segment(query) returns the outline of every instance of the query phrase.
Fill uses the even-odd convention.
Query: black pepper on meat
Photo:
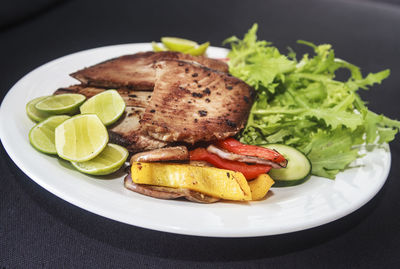
[[[203,92],[205,94],[209,94],[207,95],[211,94],[211,92],[209,88],[208,87],[204,89]]]
[[[192,95],[194,97],[202,98],[203,96],[203,94],[195,92],[193,92]]]
[[[231,127],[236,128],[237,127],[236,123],[233,122],[228,119],[226,119],[226,124]]]
[[[207,111],[203,110],[199,110],[198,112],[201,117],[203,117],[207,116]]]

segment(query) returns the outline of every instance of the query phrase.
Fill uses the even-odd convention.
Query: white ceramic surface
[[[339,174],[335,180],[313,177],[302,185],[285,188],[273,188],[267,199],[259,202],[242,203],[222,202],[211,204],[200,204],[183,201],[154,199],[126,190],[123,186],[123,174],[104,180],[84,175],[62,165],[63,161],[37,152],[29,145],[28,132],[34,124],[25,114],[25,106],[28,101],[36,97],[51,94],[59,87],[71,85],[78,82],[67,75],[77,70],[116,56],[142,51],[151,50],[151,44],[126,44],[93,49],[66,56],[48,63],[32,71],[15,84],[3,100],[0,112],[0,137],[7,152],[19,168],[33,180],[50,192],[75,205],[102,216],[129,224],[156,230],[182,234],[221,237],[240,237],[272,235],[302,230],[327,223],[349,214],[369,201],[382,187],[389,173],[391,158],[389,149],[387,145],[368,153],[354,163],[354,167]],[[211,47],[208,52],[210,57],[225,57],[226,49]]]

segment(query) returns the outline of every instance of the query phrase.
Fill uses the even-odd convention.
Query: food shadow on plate
[[[341,236],[355,227],[374,211],[384,195],[385,186],[371,201],[355,212],[331,223],[303,231],[271,236],[244,238],[223,238],[199,237],[154,231],[125,224],[101,217],[93,213],[86,211],[66,202],[41,188],[18,169],[12,161],[8,159],[9,166],[14,172],[17,181],[23,191],[41,208],[55,219],[67,225],[74,230],[88,237],[106,244],[106,248],[113,247],[137,254],[154,257],[192,261],[216,262],[221,261],[238,261],[258,259],[280,256],[314,247]]]

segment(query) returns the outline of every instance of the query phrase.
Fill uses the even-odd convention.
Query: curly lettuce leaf
[[[301,40],[297,43],[310,47],[313,51],[313,55],[305,54],[297,61],[295,50],[290,49],[288,55],[281,54],[277,48],[267,41],[257,40],[257,23],[242,38],[232,37],[225,40],[225,44],[229,44],[231,49],[228,55],[230,73],[240,78],[256,89],[258,97],[252,108],[245,130],[239,136],[242,142],[252,144],[282,143],[296,147],[304,152],[312,162],[312,174],[333,179],[337,173],[347,168],[358,157],[358,152],[355,146],[362,144],[384,143],[392,141],[400,128],[400,122],[375,113],[370,111],[357,93],[359,89],[367,90],[375,84],[379,84],[390,75],[389,69],[363,76],[359,67],[336,57],[330,44],[317,45]],[[345,81],[335,80],[336,72],[340,69],[346,69],[351,72],[349,78]]]

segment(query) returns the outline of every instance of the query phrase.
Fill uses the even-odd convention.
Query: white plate
[[[284,188],[273,188],[273,193],[265,201],[245,203],[237,203],[221,202],[213,204],[199,204],[185,201],[167,200],[160,200],[145,196],[126,190],[123,186],[123,176],[106,180],[100,180],[64,167],[58,159],[39,153],[29,145],[28,133],[33,124],[25,114],[25,106],[28,101],[36,97],[51,94],[59,87],[78,83],[67,75],[72,72],[110,58],[140,51],[152,50],[150,44],[128,44],[98,48],[80,52],[57,59],[34,70],[21,79],[8,93],[2,103],[0,114],[0,137],[7,152],[20,169],[32,179],[50,192],[75,205],[102,216],[129,224],[156,230],[181,234],[223,237],[242,237],[272,235],[302,230],[327,223],[349,214],[369,201],[382,187],[389,173],[391,158],[388,145],[368,153],[354,164],[355,168],[349,169],[338,175],[335,181],[323,178],[312,177],[309,181],[299,186]],[[209,48],[209,57],[224,57],[227,50],[220,48]]]

